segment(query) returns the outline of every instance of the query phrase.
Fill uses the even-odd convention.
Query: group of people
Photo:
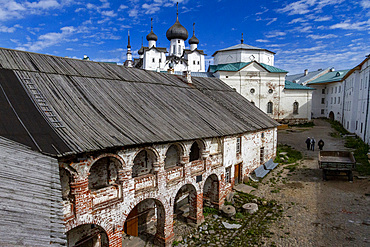
[[[307,146],[307,150],[311,150],[314,151],[315,144],[316,142],[313,136],[312,138],[308,137],[305,142]],[[318,141],[318,146],[321,152],[321,149],[322,151],[324,144],[324,142],[321,138],[319,142]]]

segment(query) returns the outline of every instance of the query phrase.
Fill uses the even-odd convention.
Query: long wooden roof
[[[234,90],[217,78],[192,77],[193,84],[187,84],[185,79],[181,76],[148,71],[111,64],[65,58],[0,48],[0,102],[1,106],[0,135],[27,145],[39,151],[54,155],[62,155],[130,145],[178,141],[237,134],[274,127],[278,124]]]

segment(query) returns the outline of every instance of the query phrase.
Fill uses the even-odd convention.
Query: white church
[[[158,36],[153,31],[153,23],[151,23],[151,31],[146,37],[149,46],[145,47],[142,45],[138,52],[140,57],[132,62],[131,48],[130,43],[127,47],[127,61],[124,63],[128,66],[132,66],[143,69],[161,72],[162,71],[180,71],[205,72],[205,55],[203,51],[198,49],[199,40],[195,36],[194,23],[193,26],[193,35],[189,40],[190,49],[186,49],[185,42],[188,38],[188,31],[180,24],[178,16],[178,9],[177,14],[176,22],[167,30],[166,35],[167,38],[170,42],[170,46],[168,52],[166,47],[157,47]]]
[[[242,36],[240,44],[216,51],[213,55],[214,59],[213,65],[210,65],[207,74],[205,68],[205,55],[203,51],[198,49],[199,40],[195,37],[194,24],[193,25],[193,35],[189,40],[190,49],[186,49],[185,42],[188,37],[188,31],[180,24],[177,10],[176,22],[167,30],[166,37],[170,42],[170,46],[168,50],[164,47],[157,47],[158,36],[154,32],[152,23],[150,32],[146,37],[148,43],[148,47],[141,46],[138,52],[140,58],[132,60],[130,41],[129,37],[127,49],[127,60],[124,65],[154,71],[181,74],[186,73],[196,76],[218,77],[270,116],[281,123],[292,124],[304,122],[311,120],[311,103],[313,88],[294,83],[286,80],[287,71],[274,67],[274,52],[245,44]]]

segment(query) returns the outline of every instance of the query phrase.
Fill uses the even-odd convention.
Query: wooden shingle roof
[[[276,122],[220,80],[215,78],[192,77],[193,84],[188,85],[182,76],[171,75],[110,64],[79,60],[5,49],[0,49],[0,102],[3,106],[1,111],[0,135],[27,145],[37,150],[54,155],[62,155],[130,145],[188,140],[210,137],[231,135],[278,126]],[[8,116],[5,121],[3,116]]]

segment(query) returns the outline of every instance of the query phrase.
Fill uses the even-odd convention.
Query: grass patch
[[[208,207],[204,207],[203,209],[203,213],[205,217],[209,215],[210,214],[218,214],[218,210],[214,208]]]
[[[296,163],[285,167],[284,168],[284,169],[288,169],[290,173],[291,172],[294,172],[298,166],[300,164]]]
[[[244,182],[244,184],[248,185],[254,188],[258,189],[259,183],[252,180],[247,181],[249,182]]]
[[[356,160],[356,162],[362,164],[356,166],[356,170],[362,175],[370,175],[370,164],[368,160],[367,154],[369,151],[369,145],[363,142],[361,138],[355,137],[346,137],[345,147],[355,149],[354,154],[354,156]]]
[[[291,127],[311,127],[315,126],[314,122],[312,121],[313,122],[300,123],[302,124],[288,125]]]
[[[277,155],[274,161],[275,162],[285,164],[290,164],[296,162],[301,159],[302,159],[302,155],[301,153],[290,146],[288,145],[283,145],[279,144],[277,148]],[[282,152],[286,152],[287,154],[285,155],[281,155]]]
[[[342,126],[340,122],[337,121],[327,120],[331,125],[332,128],[341,135],[349,134],[349,132]]]

